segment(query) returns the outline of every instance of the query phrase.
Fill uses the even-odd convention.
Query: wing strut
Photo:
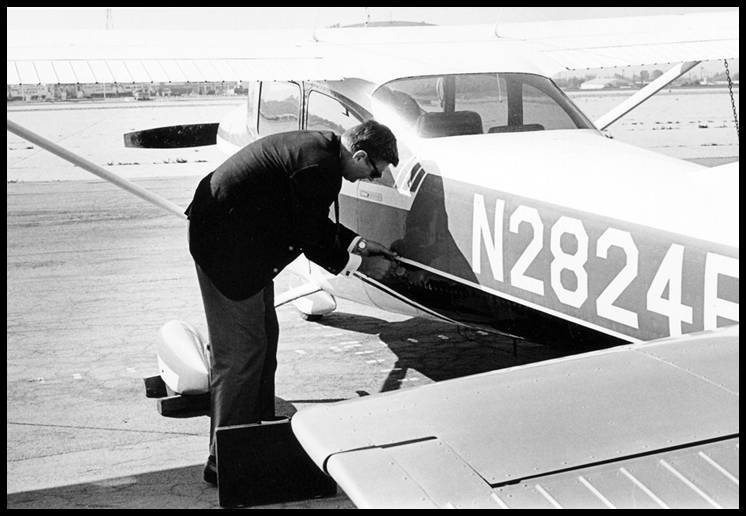
[[[174,203],[147,190],[103,168],[29,130],[6,118],[7,122],[7,130],[21,137],[91,173],[159,207],[185,219],[184,209]]]
[[[647,100],[676,79],[698,65],[702,61],[692,61],[679,63],[655,80],[636,93],[616,107],[595,121],[595,125],[599,130],[603,130]]]

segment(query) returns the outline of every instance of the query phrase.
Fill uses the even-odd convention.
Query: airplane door
[[[407,225],[407,219],[411,202],[411,196],[409,192],[402,192],[397,189],[390,171],[390,167],[383,174],[381,178],[370,181],[357,181],[357,211],[358,233],[365,238],[387,246],[401,255],[405,254],[406,244],[405,240]],[[398,313],[414,316],[426,316],[410,303],[404,301],[402,296],[380,288],[377,283],[365,282],[364,288],[371,302],[382,309]],[[385,279],[384,284],[388,283]]]
[[[475,283],[476,279],[463,250],[472,248],[465,244],[463,234],[453,234],[454,228],[471,226],[471,197],[454,182],[445,183],[436,164],[413,159],[398,173],[395,185],[391,185],[392,180],[385,175],[377,182],[360,182],[358,186],[358,223],[361,235],[387,245],[407,261],[402,263],[394,277],[383,280],[383,288],[376,282],[367,282],[365,288],[370,300],[380,308],[395,312],[422,316],[451,317],[462,301],[467,298],[466,291],[454,278],[461,278],[466,282]]]
[[[401,192],[397,189],[389,166],[380,178],[369,181],[357,181],[357,213],[358,233],[364,237],[390,247],[394,246],[404,238],[406,227],[406,217],[410,201],[410,197],[407,192]]]

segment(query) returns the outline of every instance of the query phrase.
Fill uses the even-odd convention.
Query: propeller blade
[[[216,144],[219,123],[211,123],[207,124],[198,124],[180,125],[143,130],[124,134],[125,147],[163,149],[206,146]]]

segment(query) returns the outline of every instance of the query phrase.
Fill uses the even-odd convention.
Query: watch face
[[[367,243],[363,240],[361,240],[358,244],[358,248],[361,249],[361,250],[366,248]]]

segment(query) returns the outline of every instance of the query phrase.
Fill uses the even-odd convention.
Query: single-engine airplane
[[[391,127],[399,142],[400,163],[372,182],[342,185],[339,221],[361,234],[390,246],[402,256],[395,276],[379,282],[359,274],[336,278],[302,257],[291,265],[297,286],[278,296],[278,304],[292,301],[301,312],[315,318],[334,310],[340,297],[404,314],[427,317],[545,343],[613,349],[516,370],[491,373],[401,393],[302,411],[292,419],[297,436],[320,467],[332,475],[359,506],[512,506],[520,490],[556,507],[579,483],[581,507],[588,496],[607,506],[632,506],[640,500],[669,507],[687,496],[648,484],[634,473],[700,460],[681,481],[710,505],[738,505],[738,353],[739,281],[738,162],[709,169],[605,138],[601,130],[703,60],[739,58],[738,15],[718,14],[466,27],[390,27],[271,33],[222,32],[203,37],[171,31],[149,34],[112,31],[87,34],[8,32],[8,83],[133,82],[241,80],[248,84],[247,102],[219,124],[149,129],[125,136],[127,145],[180,147],[214,142],[229,153],[264,135],[296,129],[341,131],[372,117]],[[661,63],[678,63],[620,107],[593,124],[549,78],[563,70]],[[169,326],[158,353],[164,377],[177,393],[206,391],[208,367],[200,338],[186,325]],[[8,121],[8,129],[180,216],[180,208]],[[721,475],[724,491],[710,492],[699,483],[711,467]],[[492,414],[477,427],[469,427],[476,412]],[[704,398],[682,404],[681,393]],[[547,416],[556,407],[565,412],[559,418]],[[193,356],[178,354],[185,341]],[[394,423],[385,416],[392,411],[401,416]]]

